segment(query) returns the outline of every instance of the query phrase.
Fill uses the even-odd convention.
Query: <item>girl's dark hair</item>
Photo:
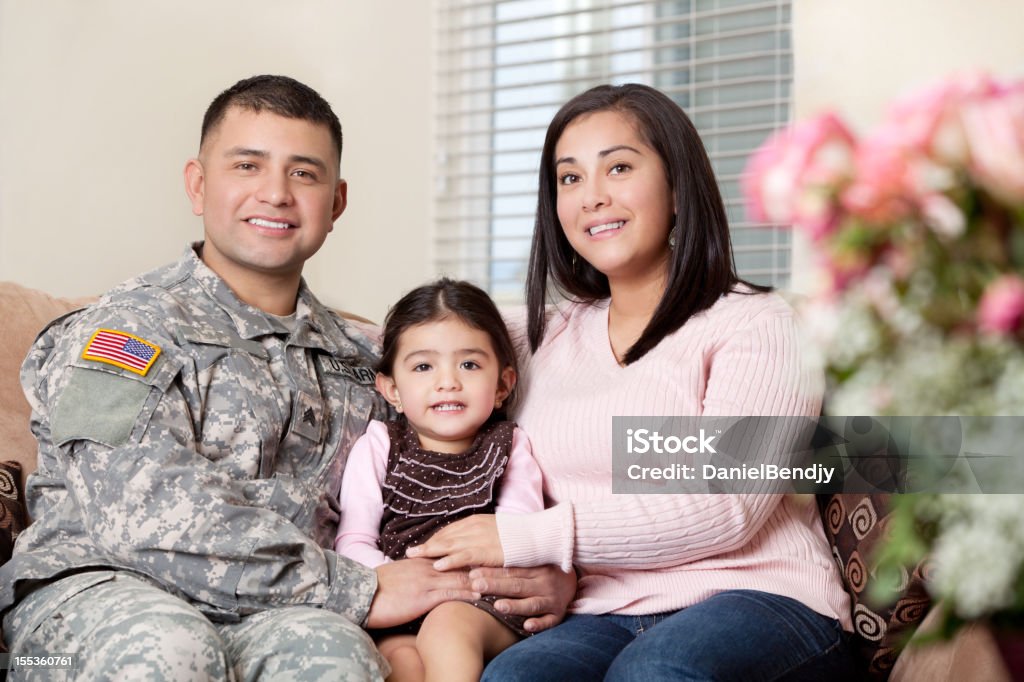
[[[720,296],[735,289],[741,282],[762,293],[771,289],[741,281],[734,269],[727,217],[712,167],[698,132],[682,109],[670,98],[654,88],[640,84],[600,85],[572,98],[556,114],[548,127],[540,164],[538,206],[526,284],[529,343],[535,352],[545,333],[548,278],[560,293],[580,301],[593,302],[610,296],[608,278],[580,257],[574,265],[574,252],[563,232],[558,218],[555,155],[556,146],[566,127],[581,117],[601,111],[618,111],[634,121],[640,136],[661,158],[675,202],[671,233],[677,242],[669,257],[667,287],[645,330],[624,356],[625,365],[637,361],[691,317],[713,305]]]
[[[515,350],[503,318],[492,300],[486,292],[469,282],[442,278],[434,282],[418,287],[407,293],[389,310],[384,323],[381,358],[376,371],[391,377],[401,336],[410,327],[454,316],[469,326],[487,333],[491,341],[501,369],[511,367],[517,371],[517,364]],[[510,392],[504,404],[512,404],[514,397],[514,387],[506,387]]]

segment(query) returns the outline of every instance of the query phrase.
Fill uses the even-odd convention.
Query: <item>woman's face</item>
[[[603,111],[579,117],[567,126],[556,144],[555,155],[555,170],[558,218],[570,245],[579,255],[608,277],[611,284],[662,277],[666,272],[669,253],[668,239],[674,210],[674,203],[663,162],[657,152],[643,141],[631,116],[616,111]]]

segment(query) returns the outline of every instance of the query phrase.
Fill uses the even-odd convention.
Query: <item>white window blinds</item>
[[[601,83],[639,82],[659,88],[684,107],[700,132],[713,163],[729,215],[736,258],[741,277],[785,287],[789,281],[790,243],[788,230],[760,228],[746,221],[739,192],[739,175],[750,152],[789,118],[791,71],[790,1],[720,0],[631,1],[627,0],[439,0],[436,202],[436,271],[480,283],[501,303],[521,300],[535,210],[539,156],[546,126],[560,106],[576,94]]]

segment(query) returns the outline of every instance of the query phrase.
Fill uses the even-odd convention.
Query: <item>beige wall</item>
[[[433,115],[432,4],[426,0],[289,0],[181,0],[171,3],[124,0],[0,0],[0,279],[11,279],[61,295],[100,292],[122,279],[177,257],[185,242],[201,235],[201,221],[191,215],[182,189],[181,167],[196,148],[201,112],[216,93],[239,78],[261,72],[288,73],[315,86],[335,105],[347,133],[343,173],[350,183],[350,206],[320,254],[307,267],[307,278],[326,301],[379,320],[398,295],[431,275],[431,138]],[[864,129],[879,119],[885,102],[908,87],[964,67],[987,67],[1001,73],[1024,73],[1024,52],[1019,35],[1024,22],[1024,0],[794,0],[795,114],[802,117],[829,107],[838,108],[853,126]],[[798,254],[794,288],[805,287]]]
[[[429,275],[431,199],[432,53],[432,4],[421,0],[366,1],[362,0],[181,0],[173,2],[111,0],[0,0],[0,277],[63,295],[97,293],[132,275],[176,258],[189,240],[201,237],[201,220],[191,215],[180,177],[185,160],[196,151],[202,114],[212,97],[238,79],[258,73],[286,73],[314,86],[331,102],[342,120],[346,139],[341,173],[350,182],[349,207],[322,251],[307,265],[306,277],[325,301],[380,320],[388,304]]]
[[[1024,24],[1024,2],[1017,0],[793,0],[794,95],[796,116],[806,116],[827,108],[837,108],[851,125],[863,129],[880,120],[886,102],[901,92],[958,70],[985,69],[1002,74],[1024,74],[1024,49],[1020,32]]]
[[[856,130],[864,132],[880,121],[887,103],[896,95],[956,71],[982,68],[1001,75],[1024,75],[1024,48],[1020,32],[1024,24],[1024,0],[793,0],[794,114],[799,119],[833,108]],[[793,289],[807,290],[806,247],[799,243],[794,258]]]

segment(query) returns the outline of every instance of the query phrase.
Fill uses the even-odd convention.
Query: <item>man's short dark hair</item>
[[[209,106],[204,116],[201,132],[200,149],[208,136],[223,120],[229,108],[236,107],[257,113],[267,111],[283,117],[302,120],[327,126],[337,149],[339,163],[342,151],[342,130],[340,122],[330,105],[321,95],[308,86],[287,76],[271,75],[258,75],[239,81],[218,95]]]

